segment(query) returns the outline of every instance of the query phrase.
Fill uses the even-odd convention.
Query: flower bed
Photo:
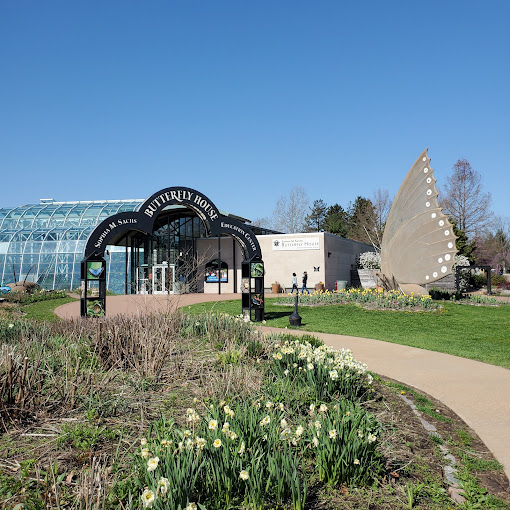
[[[315,292],[309,295],[305,294],[300,294],[299,301],[300,305],[309,305],[313,306],[322,305],[347,304],[352,303],[359,304],[367,308],[414,311],[430,311],[437,310],[441,306],[432,300],[430,296],[406,295],[396,291],[385,292],[381,289],[366,289],[354,288],[352,289],[332,292],[328,291],[320,292]],[[280,299],[276,303],[281,304],[289,305],[293,304],[293,299],[290,295]]]
[[[371,377],[366,371],[366,366],[357,362],[347,350],[338,351],[326,346],[314,346],[301,340],[287,340],[277,345],[265,368],[265,381],[262,395],[258,399],[239,398],[231,402],[203,402],[186,411],[187,427],[181,428],[162,419],[153,426],[148,438],[142,439],[136,460],[139,472],[139,492],[143,507],[220,510],[241,505],[245,508],[260,509],[268,505],[281,508],[290,502],[295,510],[305,509],[309,478],[334,486],[372,483],[383,470],[382,456],[378,449],[379,422],[358,403],[370,394]]]

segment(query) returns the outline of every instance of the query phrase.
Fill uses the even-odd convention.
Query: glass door
[[[152,294],[168,294],[168,290],[166,278],[166,270],[168,269],[166,265],[153,265],[152,270],[153,270],[152,275]]]

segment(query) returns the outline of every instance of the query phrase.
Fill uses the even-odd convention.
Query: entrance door
[[[152,279],[152,294],[174,294],[175,265],[158,264],[153,266]]]
[[[152,269],[153,269],[152,278],[152,294],[167,294],[168,292],[166,286],[166,272],[167,266],[163,265],[154,265]]]

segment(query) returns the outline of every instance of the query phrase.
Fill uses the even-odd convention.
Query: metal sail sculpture
[[[434,282],[451,273],[455,255],[457,253],[452,225],[438,204],[438,193],[426,149],[418,158],[409,171],[396,196],[387,219],[381,246],[381,270],[383,283],[386,288],[400,289],[405,293],[426,294],[427,292],[423,286]]]

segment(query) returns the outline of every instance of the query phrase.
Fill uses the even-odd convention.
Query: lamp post
[[[302,320],[299,314],[298,313],[298,294],[296,294],[295,298],[294,311],[289,317],[289,321],[291,326],[301,326],[301,320]]]

